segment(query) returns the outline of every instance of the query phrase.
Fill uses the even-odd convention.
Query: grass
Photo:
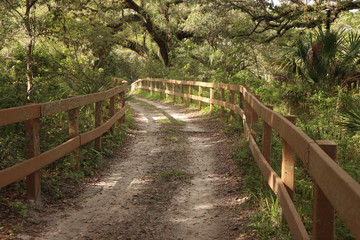
[[[156,120],[156,124],[157,123],[165,125],[169,125],[184,126],[186,123],[183,121],[178,119],[172,118],[166,118],[168,119],[164,119]]]
[[[178,143],[182,142],[183,138],[182,138],[179,136],[168,136],[166,137],[165,138],[165,139],[171,142]]]
[[[133,128],[135,123],[131,109],[128,108],[125,116],[125,122],[119,127],[114,127],[103,135],[103,144],[101,152],[95,150],[92,142],[81,147],[80,150],[80,166],[76,171],[73,166],[70,155],[68,155],[58,160],[53,164],[41,170],[41,183],[44,201],[51,202],[57,201],[64,198],[73,197],[74,193],[70,193],[75,189],[77,185],[85,181],[89,178],[97,174],[101,169],[107,165],[107,158],[113,156],[116,149],[117,149],[125,143],[126,135],[130,128]],[[15,210],[19,213],[19,217],[24,217],[24,210],[19,211],[18,206],[20,205],[9,204],[9,208]]]
[[[176,143],[171,147],[173,147],[172,152],[169,157],[163,158],[162,162],[167,163],[171,162],[180,163],[184,161],[181,158],[182,155],[186,154],[186,149],[180,144],[186,140],[185,136],[180,135],[180,128],[186,124],[185,122],[171,117],[167,117],[166,119],[161,119],[154,121],[157,123],[163,125],[162,131],[165,133],[164,139],[169,142]],[[188,180],[192,175],[183,170],[176,168],[172,168],[170,169],[166,169],[150,175],[149,177],[154,180],[163,182],[170,181],[181,181]],[[166,101],[165,94],[153,93],[155,94],[150,94],[144,91],[138,91],[136,92],[139,96],[153,100],[162,101]],[[133,98],[132,101],[147,107],[156,108],[156,106],[147,103]]]
[[[250,217],[250,229],[257,235],[258,239],[291,239],[291,234],[287,224],[280,219],[281,208],[276,196],[268,186],[265,181],[248,147],[248,144],[245,139],[240,138],[237,149],[233,154],[233,158],[239,167],[242,173],[242,191],[250,196],[250,202],[253,209],[257,209],[255,213]],[[302,161],[296,158],[295,169],[295,185],[294,204],[309,234],[311,235],[312,227],[313,184],[312,178],[303,166]],[[272,156],[271,163],[272,167],[280,176],[281,168],[281,139],[278,135],[274,133],[272,139]],[[336,215],[335,222],[335,239],[342,240],[352,240],[356,239],[351,234],[339,216]],[[242,130],[240,125],[229,124],[223,128],[223,133],[232,134],[237,133]],[[256,137],[258,143],[261,138],[261,131],[256,129],[258,133]],[[257,127],[261,128],[261,124]]]
[[[74,170],[71,160],[69,155],[60,160],[55,164],[47,168],[42,169],[42,190],[45,194],[44,197],[51,201],[56,201],[65,198],[72,197],[77,193],[72,193],[76,187],[78,185],[90,178],[98,174],[102,169],[108,165],[108,159],[112,157],[117,149],[125,144],[126,135],[131,128],[134,128],[135,124],[132,110],[128,107],[125,117],[125,122],[120,126],[113,126],[111,130],[104,134],[102,138],[102,150],[100,151],[95,150],[93,146],[93,141],[85,145],[80,148],[80,165],[78,169]]]
[[[249,196],[249,201],[250,203],[248,207],[256,210],[251,216],[248,224],[249,230],[257,235],[258,239],[292,239],[286,225],[283,225],[280,218],[281,210],[277,197],[268,186],[263,178],[259,169],[248,147],[248,144],[244,138],[240,138],[237,149],[233,154],[233,159],[238,166],[242,174],[242,179],[241,186],[242,192]],[[227,127],[227,132],[235,132],[239,131],[239,126],[234,126],[233,128]]]

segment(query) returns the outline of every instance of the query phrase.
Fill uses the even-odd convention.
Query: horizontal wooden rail
[[[9,125],[9,124],[21,122],[54,114],[67,111],[96,102],[102,101],[122,92],[127,91],[129,87],[127,85],[123,85],[109,90],[104,92],[96,93],[86,95],[78,96],[66,99],[38,104],[33,104],[26,106],[17,107],[6,109],[0,109],[0,126]]]
[[[10,124],[19,122],[23,122],[32,119],[39,118],[41,114],[41,105],[39,104],[32,104],[30,105],[24,106],[11,108],[7,109],[0,109],[0,126],[2,126]]]
[[[107,91],[74,97],[57,101],[42,103],[0,110],[0,126],[3,126],[15,123],[27,121],[32,121],[47,116],[63,112],[69,112],[69,118],[71,126],[69,130],[71,138],[65,142],[45,152],[34,154],[32,150],[27,160],[5,169],[0,170],[0,188],[6,186],[23,178],[31,175],[55,161],[76,150],[83,145],[93,140],[100,139],[102,135],[110,129],[115,123],[120,121],[124,117],[127,104],[124,105],[122,98],[125,92],[129,90],[129,86],[126,84],[113,88]],[[95,103],[98,103],[110,99],[110,118],[104,123],[97,126],[92,130],[81,134],[78,133],[78,118],[77,114],[79,113],[78,109],[83,106]],[[39,149],[38,133],[39,131],[38,127],[34,130],[32,124],[30,127],[31,134],[27,133],[31,137],[29,145],[27,148],[34,149]],[[37,191],[29,195],[33,200],[40,201]],[[117,95],[119,99],[119,110],[115,113],[115,98]],[[40,186],[31,186],[29,188],[40,189]],[[38,178],[34,184],[41,184]],[[102,114],[98,116],[102,120]]]
[[[286,220],[293,235],[294,239],[310,239],[290,197],[287,187],[281,179],[271,167],[269,161],[264,156],[257,145],[252,135],[252,126],[258,117],[263,120],[267,127],[268,131],[272,129],[279,133],[284,142],[302,161],[304,165],[313,178],[315,183],[322,191],[325,196],[343,219],[356,238],[360,239],[360,185],[352,178],[319,146],[317,142],[308,136],[283,116],[272,110],[272,107],[266,106],[255,96],[247,90],[244,86],[231,84],[173,80],[148,78],[144,79],[140,79],[132,84],[131,89],[134,90],[138,88],[144,90],[161,92],[175,97],[186,98],[199,101],[199,106],[201,106],[200,102],[214,104],[231,110],[240,115],[243,120],[245,132],[252,153],[264,177],[271,188],[277,195]],[[224,97],[221,99],[216,99],[210,93],[210,98],[201,96],[204,88],[227,90],[234,91],[239,93],[244,102],[245,110],[234,104],[224,101]],[[164,86],[172,85],[182,85],[181,90],[184,86],[199,87],[199,95],[194,95],[192,90],[188,93],[176,92],[177,87],[169,88],[154,87],[156,82],[162,82]],[[265,139],[267,145],[271,144],[271,139]],[[269,150],[266,150],[266,154],[269,155]]]

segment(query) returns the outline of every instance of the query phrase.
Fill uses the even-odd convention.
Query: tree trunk
[[[156,25],[151,17],[144,8],[143,8],[136,4],[136,2],[132,0],[126,0],[127,3],[129,8],[137,12],[142,18],[143,25],[146,29],[159,48],[160,54],[165,66],[169,66],[170,63],[169,58],[169,51],[168,42],[171,40],[167,38],[167,34]]]
[[[26,73],[27,81],[27,97],[29,101],[31,98],[34,83],[33,74],[33,47],[34,43],[33,38],[32,36],[28,36],[30,37],[27,47],[27,69]]]
[[[165,66],[169,66],[170,62],[169,61],[169,52],[166,42],[162,41],[163,40],[157,41],[155,39],[155,41],[157,44],[160,50],[161,57],[163,60]]]
[[[31,15],[30,17],[32,7],[34,6],[37,1],[38,0],[27,0],[26,3],[26,9],[25,14],[23,17],[24,22],[26,30],[28,36],[28,40],[26,56],[27,56],[26,62],[27,68],[26,74],[27,80],[27,98],[30,102],[32,97],[32,95],[31,97],[34,84],[33,69],[33,53],[34,43],[35,39],[31,24]]]

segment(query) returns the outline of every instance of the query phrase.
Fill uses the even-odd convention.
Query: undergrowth
[[[76,170],[74,170],[70,154],[56,161],[52,164],[45,168],[41,169],[41,180],[42,202],[46,204],[52,204],[64,199],[71,198],[77,196],[82,184],[88,181],[92,181],[93,178],[100,174],[101,170],[106,167],[117,149],[124,144],[127,133],[129,129],[134,127],[134,120],[132,111],[128,107],[125,117],[125,122],[119,127],[115,126],[102,136],[102,151],[95,151],[93,141],[80,148],[80,167]],[[22,221],[16,221],[16,219],[22,219],[27,217],[28,210],[30,207],[29,203],[26,199],[26,181],[23,179],[8,186],[0,189],[0,239],[3,234],[11,239],[11,236],[15,233],[21,231],[21,225]],[[48,149],[52,147],[47,142],[43,141],[44,149]],[[24,145],[22,140],[17,142],[10,142],[10,144],[15,144],[19,146]],[[20,153],[16,153],[22,162],[24,156]],[[49,121],[52,119],[45,119],[52,127],[54,122]],[[58,137],[56,142],[61,143],[63,137]],[[40,133],[43,135],[50,133]],[[9,218],[14,220],[14,222],[9,220]],[[6,165],[1,166],[6,168]]]
[[[257,239],[261,239],[265,240],[270,239],[291,239],[287,226],[281,223],[281,209],[278,200],[276,196],[269,187],[262,176],[259,168],[253,158],[247,142],[243,135],[243,127],[241,122],[237,121],[232,121],[225,125],[222,131],[226,134],[232,134],[236,133],[239,137],[235,152],[233,152],[233,158],[236,164],[239,168],[242,176],[240,185],[241,192],[249,196],[248,200],[250,209],[257,209],[250,217],[248,225],[248,230],[257,236]]]
[[[43,169],[43,176],[49,176],[47,177],[43,177],[42,184],[43,192],[47,195],[43,196],[52,199],[60,199],[70,197],[73,193],[69,187],[68,183],[72,183],[76,188],[76,185],[89,180],[99,174],[101,170],[107,166],[110,158],[114,155],[116,150],[125,143],[126,134],[129,128],[134,127],[134,121],[131,109],[127,109],[125,117],[125,122],[119,127],[114,127],[102,136],[102,148],[100,152],[94,149],[93,141],[80,148],[80,166],[75,172],[71,162],[70,155],[66,156],[63,160],[58,160],[58,163],[54,167],[56,168],[47,168]]]
[[[250,202],[253,209],[257,209],[250,219],[249,227],[250,231],[254,232],[259,239],[291,239],[292,237],[289,229],[284,219],[282,219],[281,208],[276,196],[266,183],[251,153],[245,138],[241,137],[236,150],[232,156],[242,172],[242,191],[250,196]],[[359,142],[359,134],[350,136],[343,134],[338,137],[334,133],[337,129],[334,121],[328,122],[323,115],[314,114],[324,108],[330,108],[318,102],[313,108],[314,117],[309,120],[309,116],[299,116],[299,121],[298,126],[311,137],[315,139],[333,139],[337,137],[338,151],[338,164],[346,171],[357,181],[359,181],[358,161],[359,145],[353,144],[355,142]],[[296,157],[295,170],[295,184],[294,203],[303,223],[309,234],[311,236],[312,227],[313,179],[305,169],[301,160]],[[282,141],[280,136],[273,130],[272,137],[272,145],[271,166],[280,177],[281,175]],[[353,240],[355,239],[349,231],[340,217],[336,213],[335,220],[335,239],[340,240]],[[227,123],[222,131],[225,133],[233,133],[242,134],[243,128],[239,116],[235,114],[235,120]],[[141,90],[139,94],[144,97],[157,100],[173,102],[175,104],[182,104],[180,98],[176,97],[174,102],[172,96],[165,98],[164,94],[146,92]],[[254,137],[261,150],[262,138],[262,124],[260,120],[254,127]],[[205,115],[208,118],[216,118],[220,116],[220,107],[215,106],[212,114]],[[199,106],[196,100],[192,103],[186,100],[182,103],[195,108]],[[209,111],[209,105],[203,103],[201,111]],[[326,136],[318,136],[320,132],[325,132]],[[328,129],[321,129],[317,126],[326,126]],[[229,114],[227,113],[227,120],[229,120]]]
[[[239,167],[242,173],[242,191],[250,196],[251,207],[258,210],[251,217],[249,227],[257,235],[259,239],[292,239],[290,231],[285,221],[281,217],[281,209],[277,197],[269,187],[262,175],[258,166],[255,161],[244,137],[241,136],[237,148],[233,155],[233,158]],[[313,188],[314,185],[313,180],[303,166],[301,160],[297,158],[295,165],[295,184],[294,203],[299,214],[310,236],[312,228],[312,220]],[[272,141],[272,149],[271,166],[280,177],[281,175],[281,139],[279,135],[273,132]],[[337,214],[335,220],[335,239],[342,240],[353,240],[355,239],[349,231],[340,217]],[[222,130],[226,133],[242,131],[242,123],[233,123],[228,125]],[[255,137],[257,144],[261,147],[261,135],[262,124],[258,124],[255,128],[256,135]]]

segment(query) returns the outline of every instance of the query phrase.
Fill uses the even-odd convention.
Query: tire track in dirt
[[[201,126],[200,112],[194,111],[189,111],[172,106],[136,97],[135,101],[129,103],[135,114],[137,128],[123,150],[120,151],[108,173],[102,180],[91,186],[76,200],[72,203],[73,207],[64,211],[32,223],[33,226],[45,223],[46,226],[42,234],[30,233],[19,236],[20,239],[57,239],[61,240],[74,239],[84,240],[107,239],[172,239],[176,240],[215,239],[251,239],[242,236],[245,218],[236,213],[236,200],[239,194],[236,194],[237,179],[222,171],[228,171],[228,164],[224,167],[224,161],[229,163],[229,152],[223,149],[219,151],[219,142],[223,141],[217,132],[213,129]],[[171,123],[167,125],[160,122],[167,117],[184,121],[184,126]]]

